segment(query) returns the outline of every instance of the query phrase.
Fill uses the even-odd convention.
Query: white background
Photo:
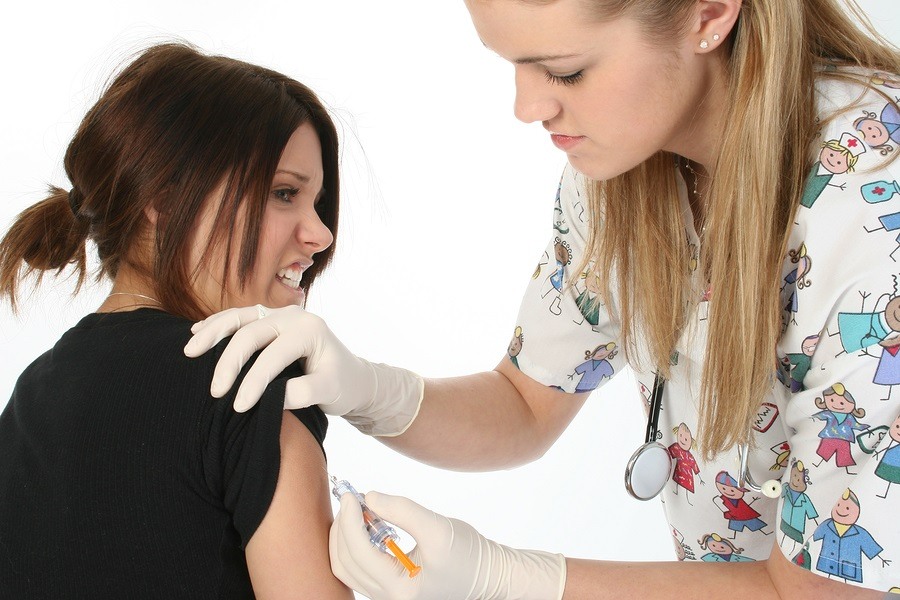
[[[553,198],[564,159],[539,125],[524,126],[512,117],[513,69],[480,44],[462,2],[369,2],[365,0],[216,2],[158,0],[150,4],[86,0],[75,3],[22,3],[4,9],[4,31],[0,39],[4,90],[0,101],[0,226],[4,232],[18,212],[42,198],[47,183],[69,188],[61,164],[66,145],[109,75],[135,51],[155,41],[182,38],[201,48],[274,68],[310,85],[333,110],[343,134],[343,191],[339,250],[333,266],[311,295],[309,304],[353,351],[372,360],[404,366],[431,378],[491,369],[503,356],[512,333],[520,296],[549,236]],[[629,372],[595,394],[554,448],[537,463],[509,471],[481,474],[443,472],[406,459],[334,418],[326,443],[331,472],[362,489],[404,494],[435,510],[469,521],[487,536],[512,545],[563,552],[570,556],[625,560],[669,560],[673,549],[659,503],[633,501],[623,490],[623,472],[628,456],[643,441],[644,421]],[[18,318],[0,308],[0,408],[4,407],[19,373],[85,313],[96,309],[108,290],[106,282],[70,299],[71,284],[50,282],[26,302]],[[900,43],[900,14],[896,0],[864,0],[859,2],[882,32]]]

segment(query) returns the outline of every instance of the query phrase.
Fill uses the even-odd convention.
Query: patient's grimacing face
[[[195,274],[191,283],[199,299],[213,311],[257,304],[273,307],[304,304],[304,293],[300,286],[304,272],[312,265],[316,254],[329,247],[335,238],[319,216],[319,201],[322,196],[323,176],[322,150],[318,135],[311,124],[305,122],[294,131],[283,151],[267,199],[260,228],[257,256],[245,285],[241,286],[238,276],[239,252],[246,213],[246,202],[242,207],[231,235],[231,253],[227,281],[222,281],[225,258],[225,243],[215,247],[208,263],[197,268],[213,232],[213,223],[224,192],[224,183],[210,195],[198,220],[191,246],[191,271]],[[224,300],[221,292],[224,286]]]

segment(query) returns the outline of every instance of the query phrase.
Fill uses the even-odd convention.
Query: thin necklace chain
[[[161,305],[160,301],[156,299],[142,294],[125,292],[112,292],[106,297],[119,296],[130,296],[144,299],[149,300],[156,303],[156,304]]]
[[[689,160],[685,159],[683,163],[686,169],[691,173],[693,181],[692,188],[692,192],[698,203],[702,208],[702,197],[698,189],[699,175],[695,169],[690,164]],[[705,232],[707,223],[704,217],[699,232],[701,238]]]

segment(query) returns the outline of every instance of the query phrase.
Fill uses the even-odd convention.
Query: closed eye
[[[577,84],[582,80],[584,73],[583,69],[572,74],[560,76],[561,75],[555,75],[549,72],[549,71],[545,73],[545,77],[549,83],[568,86]]]

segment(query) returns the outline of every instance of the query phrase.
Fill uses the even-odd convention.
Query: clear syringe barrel
[[[338,481],[332,477],[332,482],[334,486],[332,490],[333,495],[339,500],[343,494],[348,493],[352,494],[358,501],[361,507],[364,521],[367,531],[373,544],[385,552],[389,552],[388,543],[388,539],[395,542],[399,539],[396,531],[367,506],[364,498],[348,481],[344,480]]]

